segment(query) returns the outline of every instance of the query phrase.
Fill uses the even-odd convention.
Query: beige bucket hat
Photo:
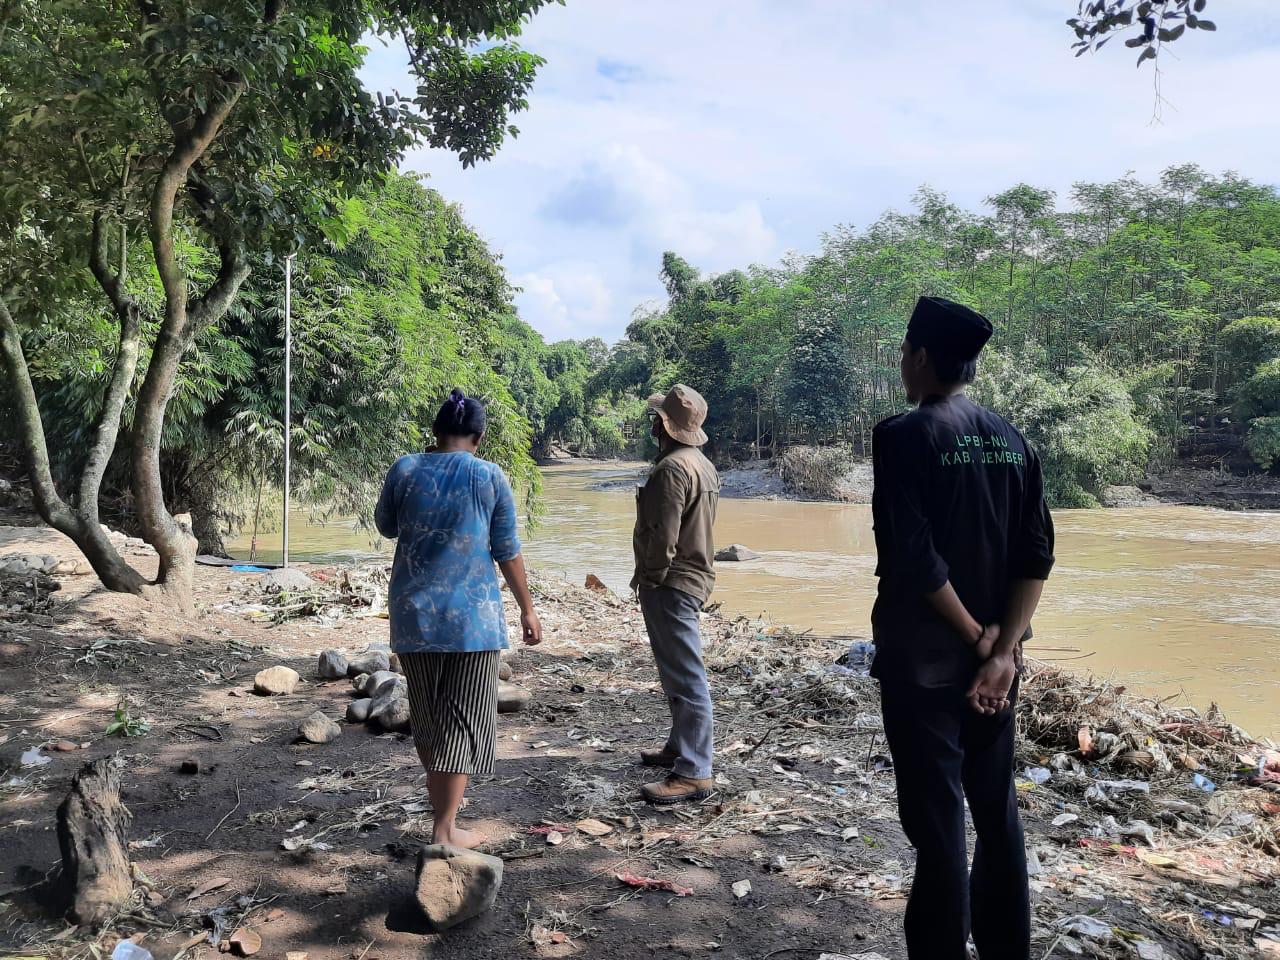
[[[701,428],[706,419],[708,410],[706,401],[697,391],[684,384],[676,384],[665,394],[657,393],[648,398],[648,407],[662,419],[666,432],[677,442],[692,446],[703,446],[709,438]]]

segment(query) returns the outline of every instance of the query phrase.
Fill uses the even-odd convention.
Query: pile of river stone
[[[19,577],[39,574],[47,576],[86,575],[93,572],[91,567],[86,560],[71,559],[61,560],[50,554],[8,554],[0,556],[0,576],[15,576]]]
[[[410,728],[410,712],[405,679],[397,655],[375,650],[351,659],[339,650],[329,649],[320,654],[317,665],[317,678],[326,681],[349,679],[357,698],[347,705],[345,720],[350,724],[367,723],[389,732],[408,732]],[[508,682],[511,676],[511,665],[505,661],[500,664],[498,700],[498,712],[503,713],[517,712],[526,708],[532,698],[528,690]],[[328,743],[341,733],[341,727],[321,711],[317,711],[301,723],[298,734],[302,739],[315,743]]]

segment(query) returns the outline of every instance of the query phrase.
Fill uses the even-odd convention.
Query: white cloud
[[[612,335],[612,294],[606,282],[589,263],[562,262],[550,264],[537,271],[514,277],[514,283],[522,290],[517,295],[517,304],[522,316],[550,341]]]
[[[465,172],[448,154],[424,150],[410,158],[499,251],[525,291],[519,302],[528,319],[549,336],[578,335],[578,327],[617,338],[639,301],[662,294],[657,274],[663,249],[675,249],[705,271],[776,259],[784,249],[813,250],[821,233],[840,223],[867,224],[888,207],[906,207],[915,188],[926,182],[968,207],[1021,180],[1053,189],[1064,199],[1075,180],[1114,179],[1131,170],[1149,180],[1172,163],[1195,162],[1216,173],[1230,168],[1258,180],[1275,181],[1280,119],[1271,93],[1280,70],[1280,20],[1273,0],[1235,0],[1216,11],[1217,33],[1189,35],[1166,49],[1162,68],[1163,122],[1152,125],[1154,73],[1134,66],[1135,53],[1114,42],[1099,54],[1074,59],[1065,18],[1075,12],[1076,0],[991,0],[962,7],[923,0],[726,0],[627,2],[620,0],[571,0],[535,15],[523,43],[548,58],[518,125],[522,132],[491,162]],[[367,72],[389,88],[401,69],[387,52]]]

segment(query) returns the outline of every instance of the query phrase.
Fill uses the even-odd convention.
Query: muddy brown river
[[[1183,698],[1201,709],[1216,701],[1232,720],[1255,734],[1280,738],[1280,512],[1225,512],[1185,506],[1056,512],[1058,562],[1035,623],[1032,655],[1116,679],[1148,694]],[[875,586],[870,510],[869,506],[762,500],[722,500],[716,524],[717,544],[742,543],[763,554],[757,561],[719,564],[715,596],[728,612],[756,615],[823,634],[867,634]],[[631,572],[630,539],[634,501],[627,488],[595,489],[603,481],[632,479],[636,466],[560,465],[545,470],[545,521],[524,548],[531,562],[579,581],[592,572],[618,592],[626,592]],[[290,550],[294,559],[331,561],[382,552],[349,523],[311,524],[300,514],[293,519]],[[263,559],[279,559],[279,533],[260,537]],[[234,555],[247,557],[248,539],[230,543]]]

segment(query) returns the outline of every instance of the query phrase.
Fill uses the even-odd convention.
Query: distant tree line
[[[932,188],[919,189],[910,213],[889,212],[864,230],[841,226],[824,236],[816,255],[705,277],[673,252],[662,260],[667,303],[638,310],[623,339],[601,360],[598,346],[583,350],[573,370],[586,371],[583,407],[572,422],[585,425],[610,414],[627,436],[645,435],[627,420],[643,395],[681,380],[697,386],[709,399],[712,451],[721,458],[772,454],[791,444],[846,444],[865,454],[875,422],[905,406],[896,369],[906,320],[919,294],[942,295],[972,305],[992,318],[998,330],[981,364],[977,395],[1020,422],[1046,454],[1055,502],[1089,506],[1106,485],[1133,481],[1149,468],[1189,452],[1241,453],[1266,470],[1280,462],[1280,202],[1276,189],[1230,174],[1214,177],[1191,165],[1170,168],[1152,185],[1128,177],[1109,183],[1078,183],[1062,205],[1052,192],[1021,183],[988,199],[983,213],[964,211]],[[589,428],[581,434],[588,449],[595,435]]]

